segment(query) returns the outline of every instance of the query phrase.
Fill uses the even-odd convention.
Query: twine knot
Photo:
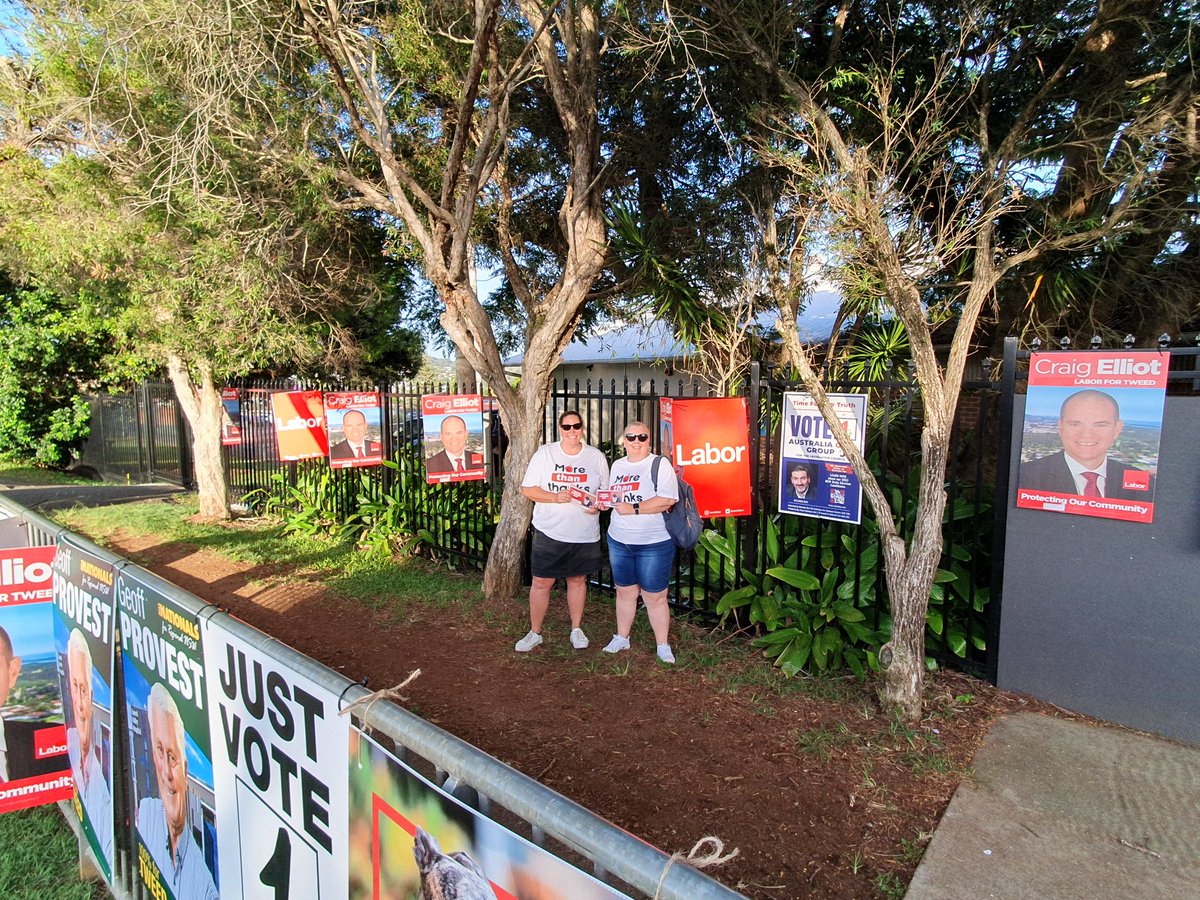
[[[414,669],[404,681],[390,688],[381,689],[367,694],[354,701],[339,711],[338,715],[358,714],[365,724],[369,714],[370,707],[378,700],[388,700],[399,701],[404,699],[399,692],[414,681],[421,673],[421,669]]]
[[[664,882],[671,867],[678,859],[693,867],[701,870],[726,863],[739,855],[739,848],[734,848],[729,854],[724,854],[724,842],[715,836],[705,836],[698,840],[686,856],[680,850],[673,853],[662,873],[654,896],[655,900],[659,900]],[[702,848],[709,844],[712,848],[708,853],[703,853]]]

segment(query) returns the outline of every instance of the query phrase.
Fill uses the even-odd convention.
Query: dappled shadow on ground
[[[463,575],[463,602],[439,610],[418,605],[374,611],[282,566],[235,564],[204,548],[118,534],[107,537],[113,549],[355,680],[368,676],[373,689],[396,684],[418,667],[423,674],[405,690],[410,709],[668,852],[686,851],[704,835],[716,835],[741,854],[711,875],[751,896],[776,898],[897,896],[907,882],[942,811],[994,716],[1022,702],[962,676],[941,673],[932,680],[929,717],[917,728],[897,725],[874,709],[863,686],[843,679],[781,679],[744,650],[685,625],[676,628],[679,664],[671,670],[656,663],[649,633],[635,631],[634,648],[616,658],[600,652],[611,630],[611,602],[593,600],[584,622],[593,646],[581,653],[570,650],[563,597],[556,593],[543,646],[527,656],[514,653],[511,645],[527,628],[523,598],[499,606],[478,601],[478,578]]]

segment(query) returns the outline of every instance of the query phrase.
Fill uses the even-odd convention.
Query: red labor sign
[[[324,398],[330,465],[333,469],[376,466],[382,463],[382,434],[381,427],[382,415],[379,392],[371,391],[325,393]]]
[[[1036,353],[1031,356],[1016,497],[1017,507],[1146,523],[1153,521],[1154,480],[1157,472],[1169,354],[1155,351],[1087,351]]]
[[[322,393],[315,391],[276,392],[271,395],[279,456],[280,461],[290,461],[326,457],[328,449]]]
[[[660,398],[660,438],[663,451],[673,464],[677,473],[693,488],[700,516],[705,518],[748,515],[752,512],[748,415],[745,398]]]

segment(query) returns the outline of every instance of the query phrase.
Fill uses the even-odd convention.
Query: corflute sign
[[[746,398],[660,398],[660,434],[663,453],[670,459],[678,474],[693,487],[700,515],[705,518],[747,515],[751,514],[750,457]]]
[[[1153,522],[1155,482],[1159,466],[1159,452],[1169,357],[1165,351],[1083,351],[1040,353],[1031,355],[1016,502],[1017,507],[1143,523]]]
[[[280,461],[293,461],[324,457],[328,454],[328,441],[326,432],[323,399],[320,391],[296,391],[271,394],[275,430]]]
[[[237,824],[238,838],[222,840],[218,858],[220,895],[255,900],[297,900],[310,897],[334,900],[347,896],[347,780],[349,725],[346,718],[338,715],[338,698],[302,674],[264,654],[221,626],[219,620],[207,619],[202,630],[212,747],[217,821]]]
[[[54,649],[52,573],[51,562],[55,554],[55,547],[29,547],[14,549],[0,549],[0,749],[0,813],[72,798],[74,791],[70,773]]]

